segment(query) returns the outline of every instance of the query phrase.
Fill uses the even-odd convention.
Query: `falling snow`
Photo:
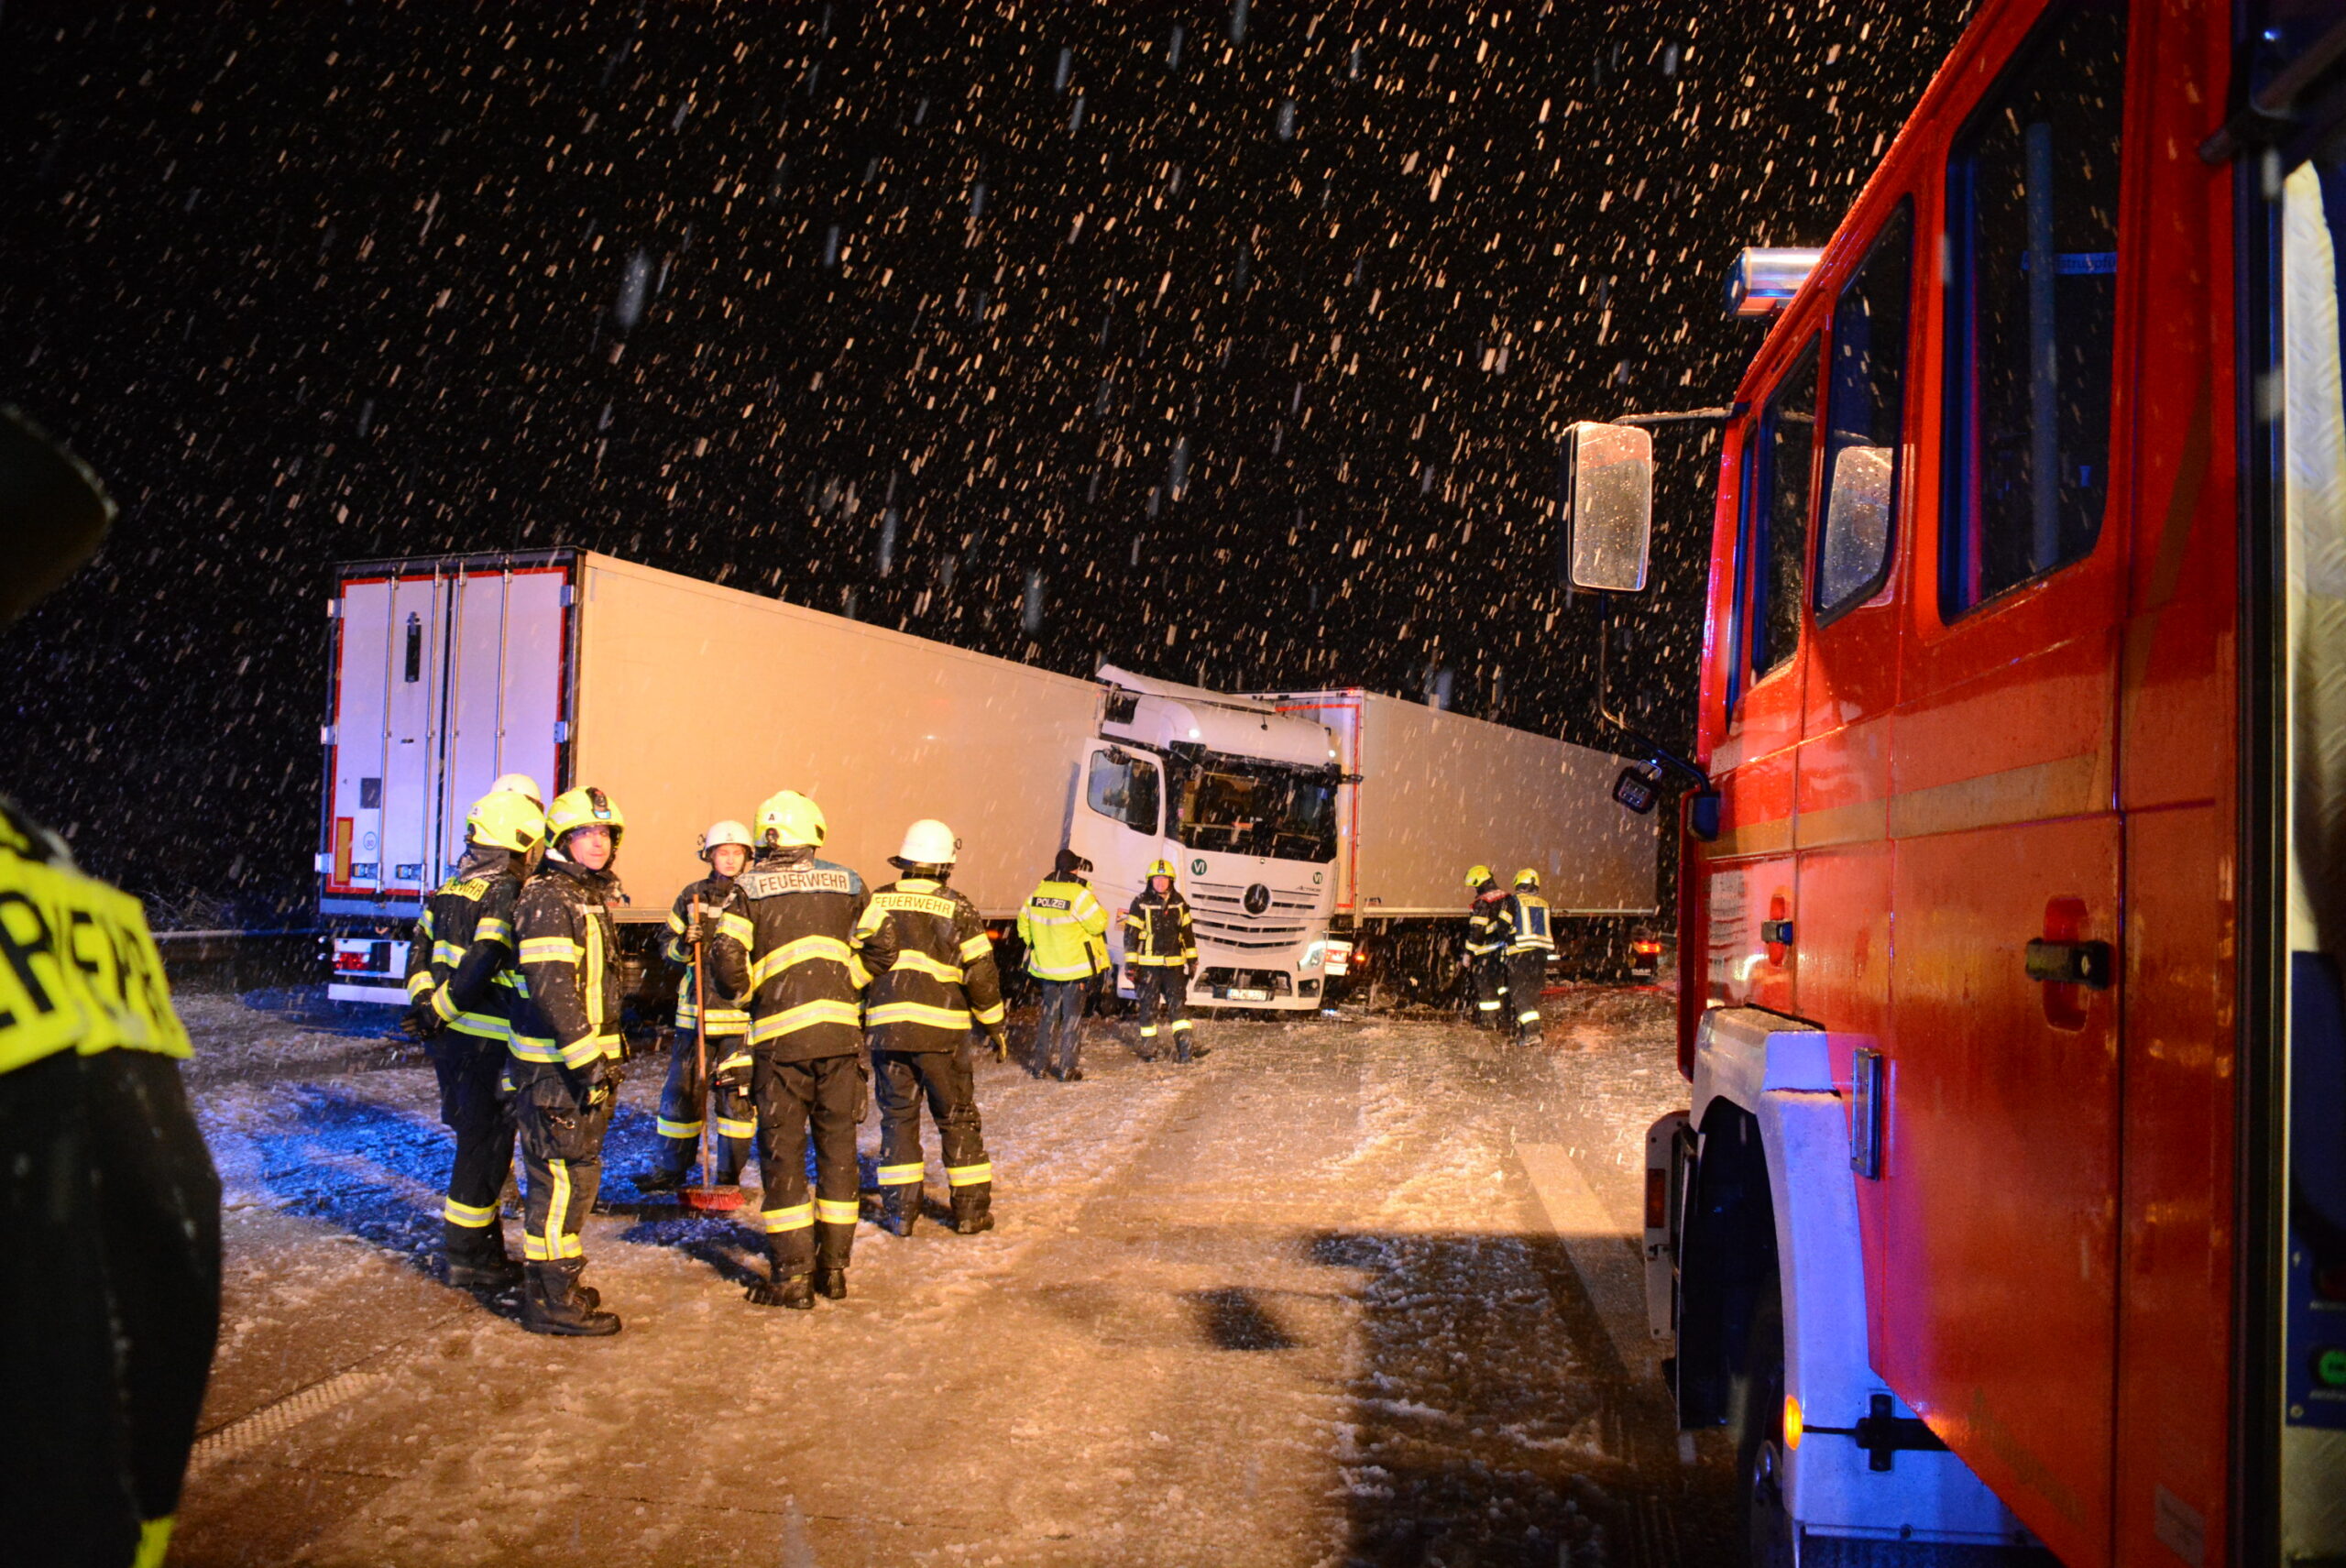
[[[299,919],[315,835],[320,616],[330,561],[454,550],[586,546],[1073,673],[1108,660],[1226,688],[1357,683],[1588,740],[1595,609],[1553,586],[1555,440],[1573,419],[1724,401],[1756,337],[1719,318],[1717,289],[1736,247],[1823,240],[1959,27],[1968,5],[1202,6],[900,5],[165,8],[13,0],[0,35],[19,71],[12,264],[0,282],[0,390],[71,438],[111,480],[125,517],[98,565],[7,636],[18,696],[0,717],[14,792],[170,917],[192,896],[235,922]],[[1635,707],[1660,733],[1685,731],[1715,437],[1663,434],[1658,589],[1616,623]]]

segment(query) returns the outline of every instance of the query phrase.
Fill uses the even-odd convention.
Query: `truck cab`
[[[1341,780],[1330,731],[1318,722],[1282,713],[1271,702],[1180,685],[1103,665],[1101,723],[1079,771],[1082,783],[1069,832],[1069,846],[1093,862],[1097,895],[1111,914],[1110,952],[1122,975],[1123,911],[1145,883],[1147,866],[1161,858],[1177,867],[1178,887],[1191,907],[1199,959],[1190,1004],[1317,1012],[1325,983],[1324,958],[1337,844],[1336,799]]]
[[[1836,234],[1771,301],[1750,286],[1787,258],[1748,256],[1729,307],[1772,322],[1725,419],[1691,791],[1682,807],[1681,1052],[1692,1102],[1650,1135],[1647,1250],[1653,1332],[1666,1343],[1682,1425],[1732,1430],[1754,1561],[1940,1561],[1927,1552],[2049,1553],[2069,1566],[2346,1560],[2346,1011],[2339,1004],[2341,690],[2346,690],[2346,418],[2339,390],[2346,29],[2304,7],[2011,2],[1985,5]],[[1566,498],[1573,580],[1605,592],[1642,586],[1650,442],[1623,422],[1574,427]]]

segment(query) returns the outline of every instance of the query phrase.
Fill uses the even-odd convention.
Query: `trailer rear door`
[[[548,791],[559,787],[559,763],[566,740],[570,563],[541,558],[462,558],[389,563],[346,569],[340,582],[327,743],[327,784],[319,859],[322,915],[408,915],[460,856],[468,806],[502,772],[526,772]]]

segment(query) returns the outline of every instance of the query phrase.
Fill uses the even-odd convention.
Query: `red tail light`
[[[1638,940],[1631,943],[1631,951],[1635,954],[1648,956],[1658,956],[1662,949],[1662,943],[1655,940]]]
[[[1650,1167],[1646,1173],[1644,1225],[1649,1232],[1665,1229],[1668,1220],[1668,1170]]]
[[[338,972],[363,971],[368,968],[368,954],[364,950],[342,950],[335,953],[334,960],[334,969]]]

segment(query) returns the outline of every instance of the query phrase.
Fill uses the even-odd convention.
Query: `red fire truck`
[[[2346,459],[2341,387],[2341,261],[2346,261],[2346,21],[2337,0],[1988,0],[1827,247],[1810,254],[1746,254],[1729,307],[1775,317],[1725,420],[1694,755],[1646,749],[1616,794],[1635,810],[1682,785],[1681,1058],[1693,1095],[1649,1140],[1648,1280],[1683,1426],[1735,1431],[1754,1559],[1765,1563],[2346,1563]],[[1566,438],[1564,568],[1578,587],[1620,593],[1644,586],[1655,419],[1575,426]]]

